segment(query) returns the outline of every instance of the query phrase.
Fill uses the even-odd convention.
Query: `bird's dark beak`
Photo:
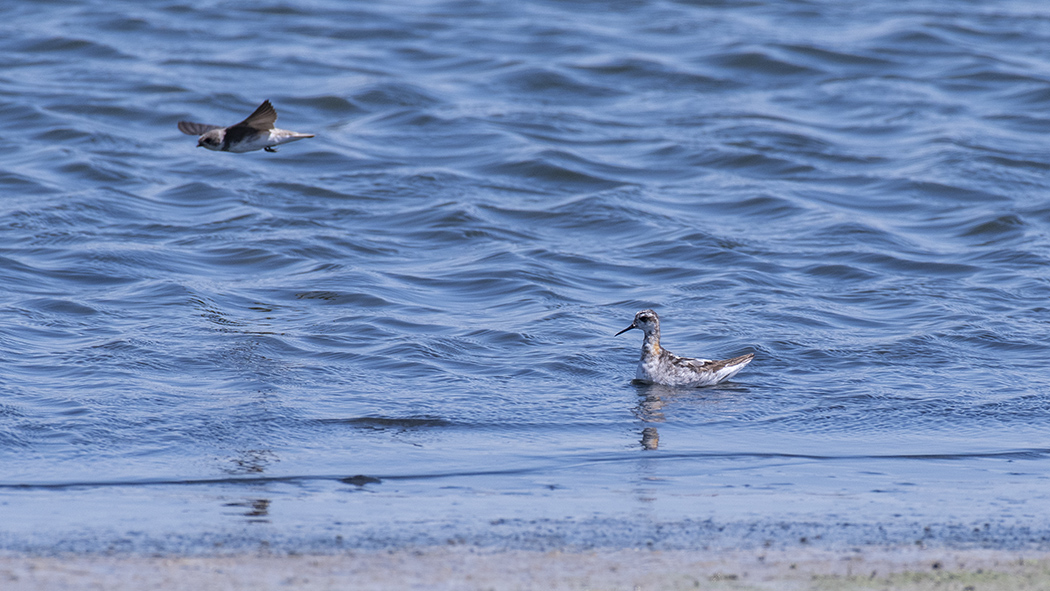
[[[203,145],[204,144],[198,143],[196,147],[203,147]]]
[[[635,324],[632,323],[631,325],[615,334],[614,336],[618,336],[632,329],[633,329],[637,328]]]

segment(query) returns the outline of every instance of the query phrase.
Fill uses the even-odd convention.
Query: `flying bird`
[[[178,122],[178,129],[185,134],[199,136],[198,147],[204,147],[210,150],[240,153],[263,149],[268,152],[276,152],[275,146],[305,138],[311,138],[315,135],[279,129],[274,126],[277,116],[276,110],[267,99],[249,116],[239,123],[228,127],[184,121]]]

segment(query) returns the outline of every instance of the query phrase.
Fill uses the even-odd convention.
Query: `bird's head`
[[[225,137],[225,129],[214,129],[200,136],[197,147],[204,147],[211,150],[220,151]]]

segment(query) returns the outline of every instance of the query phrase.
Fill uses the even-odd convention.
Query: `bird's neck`
[[[654,356],[659,355],[661,351],[659,329],[646,333],[643,342],[643,355],[649,355]]]

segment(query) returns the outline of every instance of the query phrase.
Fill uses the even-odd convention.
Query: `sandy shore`
[[[0,556],[0,589],[7,591],[79,590],[84,589],[113,591],[155,589],[168,591],[237,590],[364,590],[413,589],[468,590],[564,589],[583,590],[763,589],[789,590],[880,589],[967,591],[1050,589],[1050,553],[973,550],[958,551],[914,548],[862,548],[840,553],[802,548],[779,551],[704,553],[688,551],[625,550],[582,552],[492,551],[466,547],[432,547],[381,552],[349,552],[338,555],[240,555],[205,557],[79,556],[55,557]]]

